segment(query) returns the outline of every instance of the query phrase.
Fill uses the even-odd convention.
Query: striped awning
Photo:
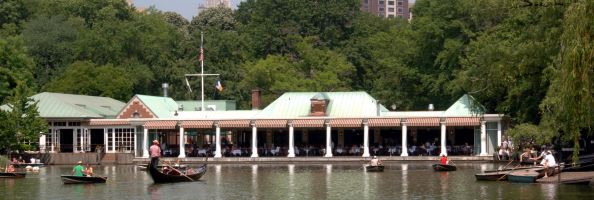
[[[249,128],[250,126],[250,120],[222,120],[218,122],[219,127],[222,128]]]
[[[400,126],[400,119],[398,118],[371,118],[373,119],[368,119],[368,126],[371,127],[393,127]]]
[[[165,121],[147,121],[144,125],[145,128],[150,129],[175,129],[176,127],[177,121],[163,120]]]
[[[126,120],[105,120],[101,119],[97,120],[92,119],[89,121],[89,125],[92,126],[106,126],[123,125],[129,125],[129,122]]]
[[[439,126],[440,119],[438,118],[408,118],[406,121],[406,125],[409,126]]]
[[[480,123],[480,118],[476,117],[454,117],[450,118],[446,118],[445,120],[446,126],[478,126]]]
[[[333,127],[361,127],[362,125],[362,119],[331,119],[330,122],[330,126]]]
[[[283,128],[287,127],[287,120],[256,120],[255,123],[256,127],[261,128]]]
[[[213,121],[211,120],[191,120],[189,121],[182,121],[180,125],[181,127],[186,128],[194,128],[205,129],[212,128],[213,126]]]
[[[324,127],[324,119],[295,119],[297,120],[293,120],[292,123],[293,127],[300,128],[317,128]]]

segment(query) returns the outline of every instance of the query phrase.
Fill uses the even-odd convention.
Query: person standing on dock
[[[153,143],[149,149],[150,154],[151,158],[151,160],[150,165],[156,167],[157,167],[159,162],[159,158],[161,155],[161,149],[159,146],[159,142],[156,140],[154,140]]]
[[[551,152],[552,151],[548,151],[547,150],[546,155],[543,160],[544,161],[543,166],[544,164],[544,170],[545,174],[544,177],[548,177],[549,172],[549,168],[554,170],[554,169],[557,165],[556,161],[554,157]],[[553,174],[552,172],[551,174]]]

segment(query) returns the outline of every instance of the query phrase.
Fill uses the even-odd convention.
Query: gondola
[[[456,171],[457,167],[454,165],[449,165],[437,164],[433,164],[432,166],[435,171]]]
[[[475,177],[477,181],[507,181],[507,175],[509,171],[504,171],[506,172],[490,172],[475,174]]]
[[[148,171],[148,168],[149,164],[140,164],[142,165],[137,165],[137,166],[140,170],[147,171]],[[185,165],[182,165],[178,166],[172,166],[175,168],[181,171],[183,171],[187,169],[187,166]],[[166,165],[160,165],[156,168],[161,168],[166,167]]]
[[[0,172],[0,178],[25,178],[26,174],[25,172]]]
[[[194,172],[192,173],[186,174],[180,170],[174,169],[168,172],[169,173],[164,173],[158,169],[154,166],[149,166],[149,172],[152,178],[155,183],[163,183],[186,182],[192,182],[197,181],[206,173],[207,165],[208,164],[204,164],[197,168],[187,168],[189,169],[184,171],[186,172],[190,169]]]
[[[107,177],[103,177],[89,176],[91,177],[85,176],[78,176],[66,175],[62,175],[61,177],[64,184],[84,184],[101,183],[105,183],[107,179]]]
[[[384,170],[384,165],[375,165],[377,166],[366,165],[365,168],[366,171],[369,172],[383,172]]]

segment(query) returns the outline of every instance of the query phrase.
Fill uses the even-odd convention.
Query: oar
[[[513,168],[509,172],[505,174],[501,177],[496,180],[497,181],[499,181],[505,177],[510,173],[514,171],[517,167],[521,165],[522,164],[519,164],[517,165]]]
[[[193,182],[195,181],[195,180],[188,176],[184,173],[183,173],[175,168],[171,166],[171,165],[164,162],[163,163],[167,165],[172,169],[179,173],[181,175],[187,178]],[[169,160],[168,162],[170,162]]]

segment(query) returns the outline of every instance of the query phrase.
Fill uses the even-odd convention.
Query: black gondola
[[[149,171],[152,178],[155,183],[162,183],[185,182],[189,182],[198,181],[206,172],[207,164],[203,164],[203,165],[195,169],[191,168],[187,168],[189,169],[184,171],[186,172],[190,171],[194,171],[186,174],[176,169],[173,169],[167,173],[164,173],[158,169],[154,166],[149,166]]]
[[[437,164],[433,164],[432,166],[435,171],[456,171],[456,169],[457,169],[455,165],[447,165]]]
[[[105,183],[107,179],[107,177],[100,177],[90,176],[92,177],[84,176],[78,176],[66,175],[62,175],[61,177],[64,184],[81,184],[100,183]]]
[[[372,165],[366,165],[365,168],[366,171],[371,172],[383,172],[384,170],[384,166],[382,165],[370,166]]]
[[[0,178],[23,178],[27,175],[26,174],[25,172],[0,172]]]

